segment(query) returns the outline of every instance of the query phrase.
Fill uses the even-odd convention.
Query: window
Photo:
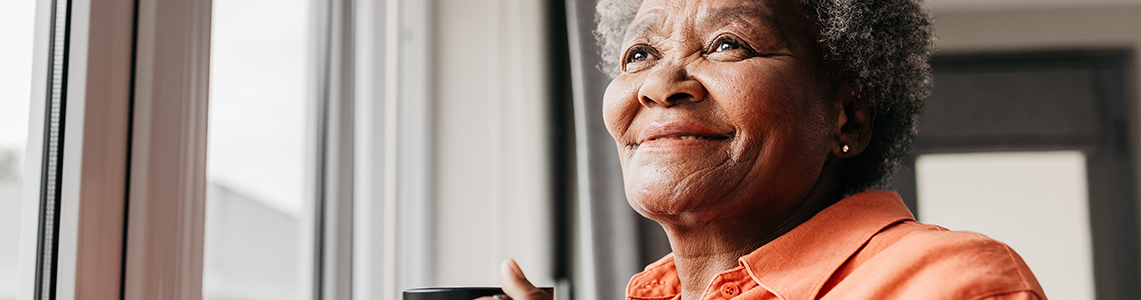
[[[38,74],[59,71],[56,89],[68,92],[67,105],[58,105],[68,122],[57,157],[62,157],[52,210],[24,204],[24,223],[36,221],[30,212],[59,213],[50,226],[53,252],[39,260],[34,242],[21,245],[17,281],[1,284],[19,289],[0,298],[69,298],[132,299],[347,299],[351,297],[397,299],[401,289],[461,282],[495,282],[495,265],[510,255],[523,261],[532,276],[543,277],[550,250],[537,241],[546,236],[545,148],[533,138],[544,133],[545,104],[533,100],[544,96],[540,31],[540,2],[501,3],[490,10],[410,0],[366,1],[338,0],[101,0],[98,6],[63,0],[35,0],[38,35],[53,27],[68,35],[36,36],[33,69]],[[437,278],[444,259],[465,260],[474,255],[438,242],[459,231],[486,236],[495,247],[470,260],[477,268],[461,277]],[[466,28],[474,33],[497,56],[464,58],[465,64],[451,63],[445,73],[454,74],[438,85],[434,62],[469,55],[459,47],[433,47],[437,38],[449,46],[464,39]],[[460,203],[499,213],[526,217],[476,225],[447,215],[464,209],[448,203]],[[470,147],[497,154],[486,168],[469,169],[445,183],[434,175],[465,167],[448,161],[480,161]],[[433,118],[462,104],[493,109],[475,110],[463,120]],[[46,99],[46,75],[32,78],[31,99]],[[31,127],[44,126],[43,102],[31,102]],[[479,141],[470,145],[448,140],[442,152],[432,143],[456,134]],[[41,143],[29,136],[29,161],[39,161]],[[492,192],[473,194],[466,185],[493,186]],[[28,241],[36,228],[23,223],[19,236]],[[471,18],[430,18],[440,11],[457,16],[480,13]],[[437,36],[434,24],[445,20],[448,33]],[[27,264],[51,262],[45,269]],[[69,49],[64,55],[47,49]]]
[[[926,222],[957,230],[967,230],[979,232],[1008,244],[1024,259],[1047,294],[1058,299],[1094,299],[1093,256],[1088,204],[1089,196],[1086,172],[1086,157],[1081,151],[1052,151],[1046,152],[968,153],[923,155],[917,159],[916,166],[919,218]]]
[[[312,173],[317,172],[307,157],[314,157],[312,129],[317,122],[313,118],[308,74],[313,55],[309,50],[312,0],[215,0],[213,4],[210,102],[204,254],[203,299],[298,299],[312,284],[312,272],[306,272],[313,263],[312,236],[314,196]]]
[[[1132,150],[1128,146],[1126,84],[1127,54],[1117,51],[1057,51],[1053,52],[964,54],[937,56],[931,62],[936,84],[926,103],[912,157],[906,158],[894,185],[909,205],[921,220],[957,230],[975,230],[1009,244],[1020,253],[1050,296],[1075,299],[1133,299],[1136,294],[1137,262],[1136,205]]]
[[[21,215],[21,202],[23,191],[24,152],[28,127],[32,66],[33,21],[35,1],[14,1],[5,4],[5,8],[0,11],[0,41],[4,41],[0,46],[0,300],[16,299],[17,281],[17,269]]]

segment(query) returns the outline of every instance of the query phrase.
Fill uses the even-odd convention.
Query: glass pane
[[[1088,205],[1088,194],[1085,156],[1076,150],[1055,152],[1024,152],[923,155],[917,159],[916,164],[919,217],[923,222],[940,225],[953,230],[969,230],[979,232],[1008,244],[1020,254],[1031,269],[1050,298],[1059,299],[1094,299],[1092,264],[1093,260]]]
[[[17,269],[17,259],[22,195],[24,154],[28,124],[31,84],[35,1],[7,1],[0,10],[0,70],[0,300],[16,299]]]
[[[306,254],[312,247],[304,234],[311,221],[306,182],[307,128],[310,121],[306,113],[309,53],[310,2],[306,0],[214,0],[213,5],[213,33],[211,58],[210,117],[208,145],[208,185],[203,286],[205,299],[297,299],[311,283],[311,277],[299,274],[313,262]]]

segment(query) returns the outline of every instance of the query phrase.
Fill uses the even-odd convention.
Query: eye
[[[632,62],[643,61],[649,58],[649,53],[648,53],[644,51],[637,51],[630,56],[629,62]]]
[[[722,52],[742,48],[740,44],[737,41],[725,39],[727,40],[722,40],[718,43],[716,47],[715,52]]]
[[[653,49],[646,45],[634,45],[627,50],[623,58],[623,63],[629,63],[645,61],[651,59],[653,56]]]
[[[641,69],[650,61],[657,58],[657,53],[653,48],[643,44],[639,45],[635,45],[629,48],[623,56],[622,63],[623,72],[633,72]]]
[[[707,58],[714,61],[721,61],[726,62],[743,60],[758,55],[749,45],[729,35],[721,35],[714,39],[704,51]]]

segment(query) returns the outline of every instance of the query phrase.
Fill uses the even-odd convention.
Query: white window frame
[[[354,72],[355,138],[356,167],[354,171],[353,262],[352,294],[356,299],[400,299],[402,289],[431,285],[432,276],[431,171],[431,158],[433,123],[430,85],[432,72],[430,52],[432,31],[431,20],[432,1],[380,0],[356,0],[354,4],[354,58],[357,67]]]
[[[58,237],[55,248],[58,258],[54,268],[55,290],[56,299],[97,298],[118,298],[121,290],[124,217],[127,196],[128,138],[130,118],[132,60],[133,2],[121,0],[71,0],[67,52],[65,127],[61,139],[64,143],[59,202]],[[51,71],[48,64],[54,0],[37,1],[32,103],[25,171],[26,177],[39,179],[42,171],[45,111],[48,94],[47,77]],[[18,297],[31,300],[37,291],[44,292],[41,286],[36,286],[36,276],[41,180],[27,180],[24,189],[22,216]],[[61,10],[66,10],[65,1],[59,1]]]
[[[315,33],[310,44],[314,59],[310,63],[312,72],[310,86],[316,87],[308,100],[314,109],[310,113],[313,121],[306,127],[311,131],[309,144],[317,155],[309,159],[316,165],[309,169],[307,182],[314,185],[313,201],[307,202],[302,224],[314,226],[301,231],[314,251],[302,254],[315,259],[311,268],[301,270],[300,276],[312,276],[313,281],[310,292],[298,295],[302,299],[351,299],[352,295],[354,196],[354,117],[355,105],[354,100],[355,68],[353,50],[354,2],[350,0],[312,0],[314,6],[312,27]]]

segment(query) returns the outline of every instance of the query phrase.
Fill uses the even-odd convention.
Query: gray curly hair
[[[929,94],[932,82],[928,58],[935,47],[930,16],[918,0],[796,0],[803,6],[807,15],[815,18],[820,31],[818,41],[823,53],[823,60],[835,74],[848,79],[858,87],[864,96],[871,96],[877,109],[871,142],[861,155],[848,160],[842,171],[845,175],[840,188],[845,195],[876,188],[886,188],[901,159],[910,149],[911,143],[918,130],[917,124],[923,101]],[[637,13],[642,0],[598,0],[596,19],[598,26],[594,34],[601,47],[602,62],[599,68],[612,78],[620,73],[621,44],[627,28]]]

